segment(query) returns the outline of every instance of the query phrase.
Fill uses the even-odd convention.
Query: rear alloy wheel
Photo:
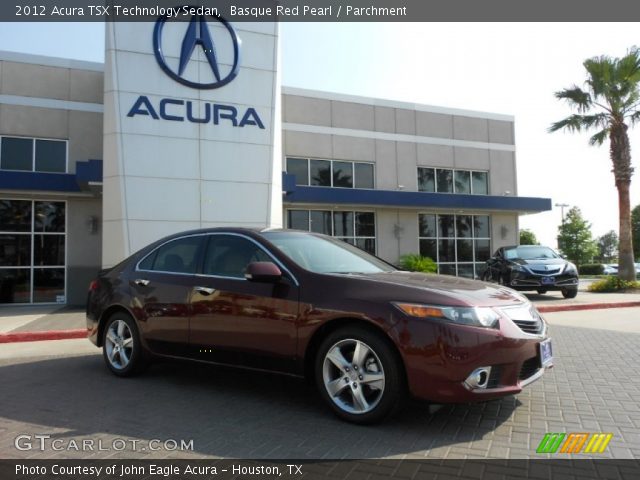
[[[562,289],[561,292],[563,296],[565,299],[574,298],[577,296],[578,290],[576,289]]]
[[[134,321],[128,314],[119,312],[111,316],[108,320],[104,330],[103,345],[103,357],[109,369],[115,374],[119,376],[130,376],[140,371],[145,364],[144,353],[142,350],[138,331]]]
[[[401,367],[392,349],[379,335],[359,327],[348,327],[334,332],[325,339],[319,349],[315,366],[315,377],[320,394],[336,414],[347,421],[363,424],[376,422],[388,415],[398,404],[402,397],[401,390],[402,380]]]

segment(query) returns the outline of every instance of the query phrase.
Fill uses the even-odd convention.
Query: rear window
[[[139,265],[139,269],[146,270],[164,272],[193,274],[197,272],[198,255],[202,241],[202,236],[191,236],[173,240],[161,246],[145,258]]]

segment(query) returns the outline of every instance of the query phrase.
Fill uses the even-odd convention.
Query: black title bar
[[[519,0],[249,0],[198,0],[182,2],[178,0],[1,0],[0,5],[0,22],[154,21],[160,16],[166,15],[179,20],[189,20],[193,14],[216,15],[234,22],[244,21],[261,22],[265,21],[326,22],[371,22],[512,21],[561,21],[566,22],[601,21],[640,21],[640,2],[628,0],[538,0],[533,1]]]

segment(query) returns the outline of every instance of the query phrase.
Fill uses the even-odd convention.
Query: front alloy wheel
[[[348,328],[336,332],[328,337],[321,346],[316,363],[316,378],[320,392],[330,406],[341,418],[357,423],[371,423],[379,420],[391,412],[397,404],[400,397],[400,373],[398,363],[394,354],[388,344],[376,334],[360,328]]]

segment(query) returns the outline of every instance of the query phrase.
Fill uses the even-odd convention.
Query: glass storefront
[[[44,201],[0,199],[0,304],[33,303],[65,303],[66,269],[66,203],[62,201]]]
[[[485,267],[485,262],[490,256],[490,217],[486,215],[465,215],[419,214],[419,232],[420,254],[430,258],[438,264],[438,273],[443,274],[454,275],[471,278],[479,278]]]
[[[375,212],[343,211],[308,210],[287,210],[287,228],[315,232],[337,237],[366,251],[376,255]]]

